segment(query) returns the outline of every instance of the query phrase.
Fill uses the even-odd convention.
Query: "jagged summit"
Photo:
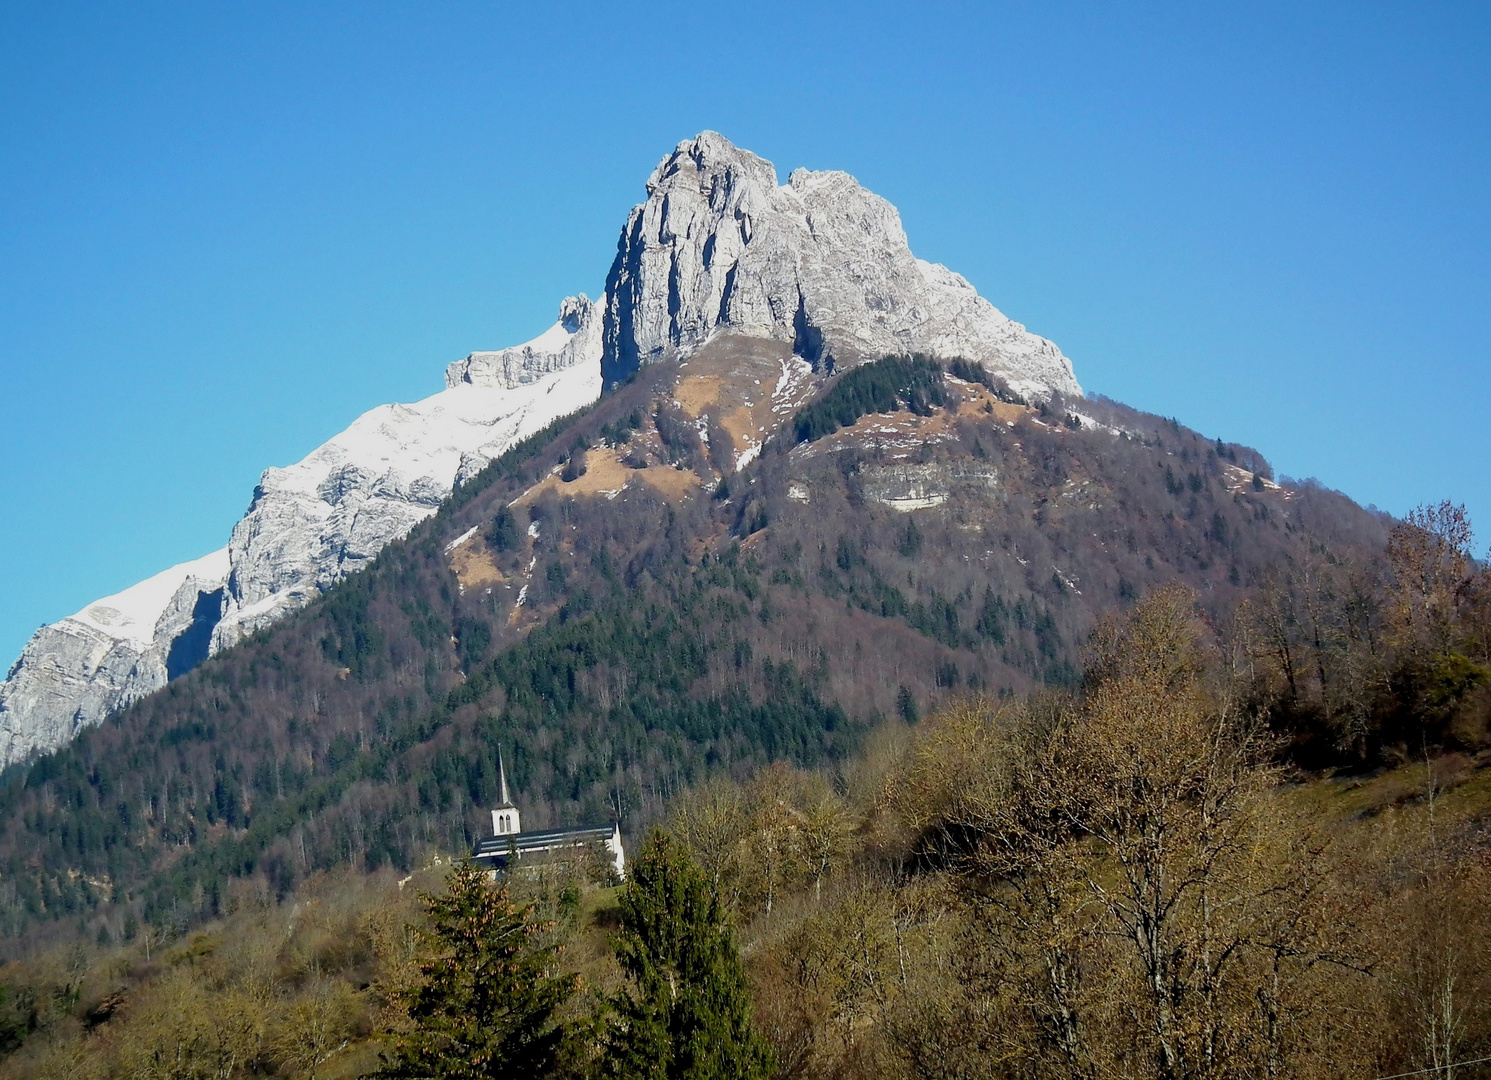
[[[513,443],[595,400],[605,383],[617,383],[646,362],[693,353],[723,332],[757,340],[780,369],[780,386],[813,389],[787,371],[787,346],[821,375],[887,353],[918,352],[977,361],[1031,398],[1081,394],[1069,362],[1054,345],[1001,314],[957,274],[912,256],[896,209],[843,172],[794,171],[782,186],[772,164],[708,130],[665,155],[646,182],[647,200],[629,213],[602,299],[565,298],[553,326],[528,342],[501,350],[473,352],[446,368],[445,390],[417,403],[378,406],[293,466],[266,469],[224,552],[157,576],[121,595],[132,597],[128,620],[85,617],[88,611],[118,608],[104,601],[36,632],[0,687],[0,766],[54,749],[213,653],[301,608],[434,512],[451,491]],[[774,405],[753,399],[736,418],[737,468],[752,460],[791,394]]]
[[[1082,393],[1067,359],[1054,344],[1027,331],[984,300],[961,275],[912,256],[897,210],[846,173],[797,170],[780,186],[772,163],[737,147],[717,133],[708,131],[682,143],[658,165],[647,182],[648,199],[631,212],[608,278],[602,368],[608,385],[626,376],[639,365],[692,349],[720,329],[792,343],[795,353],[817,366],[843,366],[895,352],[919,352],[978,361],[1022,392],[1039,397]]]
[[[562,300],[556,322],[541,335],[523,344],[496,351],[474,352],[446,368],[446,388],[453,389],[465,384],[511,389],[534,382],[549,374],[583,363],[596,363],[600,355],[601,307],[583,294]]]

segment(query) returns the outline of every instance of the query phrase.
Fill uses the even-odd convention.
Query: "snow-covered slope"
[[[0,761],[7,764],[67,743],[84,727],[100,722],[107,714],[163,686],[171,675],[189,667],[205,653],[212,623],[202,624],[204,606],[215,623],[228,570],[228,553],[225,547],[199,560],[177,565],[117,594],[98,600],[74,615],[36,632],[0,687]]]
[[[451,490],[519,440],[600,396],[598,350],[573,365],[511,387],[461,382],[414,405],[383,405],[359,417],[349,428],[290,468],[265,470],[246,516],[235,526],[229,546],[232,570],[227,582],[223,617],[212,636],[214,652],[299,607],[335,582],[365,565],[390,541],[401,536],[436,510]]]
[[[895,352],[915,351],[979,361],[1028,395],[1081,394],[1070,363],[1055,345],[1001,314],[956,273],[912,256],[896,209],[844,173],[796,171],[780,186],[772,164],[706,131],[666,155],[647,182],[648,198],[629,214],[601,303],[575,296],[562,302],[557,323],[528,343],[497,351],[472,353],[446,369],[446,390],[415,404],[379,406],[293,466],[267,469],[224,552],[177,567],[36,633],[0,688],[0,766],[54,748],[218,650],[302,606],[432,513],[451,490],[520,439],[597,398],[605,381],[622,379],[641,363],[689,353],[721,329],[785,342],[820,371]]]
[[[446,373],[446,385],[453,389],[465,384],[512,389],[534,382],[546,374],[592,360],[600,355],[602,323],[600,307],[582,294],[563,301],[555,324],[538,337],[524,344],[493,352],[473,352],[464,359],[449,366]]]
[[[265,470],[246,515],[235,527],[227,547],[197,561],[175,567],[36,632],[0,687],[0,766],[63,746],[84,728],[160,687],[210,654],[303,605],[431,514],[451,491],[514,443],[594,400],[601,393],[598,307],[582,296],[564,301],[556,324],[532,341],[501,352],[474,353],[447,368],[446,389],[417,403],[375,407],[297,464]]]

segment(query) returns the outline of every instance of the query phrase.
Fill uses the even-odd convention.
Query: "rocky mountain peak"
[[[732,192],[753,189],[759,193],[769,192],[778,186],[776,172],[771,162],[736,146],[721,134],[707,129],[694,138],[680,142],[671,154],[663,158],[649,177],[646,187],[649,197],[681,188],[692,188],[698,193],[724,205]]]
[[[896,209],[845,173],[795,170],[781,186],[772,164],[709,131],[677,145],[647,180],[647,200],[629,214],[608,279],[601,370],[608,385],[620,381],[642,364],[691,351],[720,329],[791,343],[793,351],[817,367],[841,367],[892,353],[917,352],[976,360],[1030,396],[1081,395],[1070,363],[1055,346],[994,309],[962,276],[913,256]]]

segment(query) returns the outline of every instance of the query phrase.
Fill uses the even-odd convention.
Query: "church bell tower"
[[[520,813],[511,800],[500,747],[498,751],[499,769],[500,803],[492,812],[494,835],[501,836],[521,833]]]

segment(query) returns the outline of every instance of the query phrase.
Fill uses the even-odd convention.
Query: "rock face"
[[[246,515],[234,528],[228,547],[195,562],[178,566],[35,633],[0,688],[0,766],[55,749],[116,710],[159,688],[209,655],[302,606],[434,512],[451,491],[514,443],[594,400],[600,394],[600,312],[584,296],[564,300],[556,324],[533,341],[499,352],[473,353],[446,369],[447,390],[419,402],[376,407],[294,466],[265,470]]]
[[[648,199],[630,214],[607,284],[603,370],[608,385],[626,377],[638,365],[689,350],[720,328],[791,342],[796,353],[816,366],[843,366],[893,353],[917,352],[978,361],[1027,396],[1081,395],[1070,363],[1054,345],[1001,314],[957,274],[912,256],[896,209],[844,173],[797,170],[779,187],[773,165],[710,131],[683,143],[655,169],[647,184]]]
[[[873,465],[861,471],[860,480],[865,498],[904,512],[940,505],[952,497],[986,494],[999,488],[999,474],[993,467],[967,463],[941,464],[897,464]]]
[[[0,688],[0,766],[51,750],[216,652],[306,604],[432,513],[450,492],[514,443],[596,399],[605,383],[621,381],[641,364],[691,351],[720,330],[782,342],[821,372],[891,353],[916,352],[978,361],[1026,395],[1081,394],[1069,362],[1054,345],[1002,315],[957,274],[912,256],[896,209],[843,173],[796,171],[780,186],[773,165],[710,131],[680,145],[657,166],[647,184],[648,199],[628,216],[601,303],[579,296],[563,300],[556,323],[532,341],[500,351],[474,352],[446,369],[446,390],[417,403],[376,407],[294,466],[266,470],[226,549],[164,573],[37,632]],[[897,507],[940,497],[908,481],[883,497]]]
[[[78,613],[36,632],[0,687],[0,763],[7,764],[63,745],[85,727],[99,723],[111,712],[149,694],[205,656],[210,632],[221,606],[223,582],[228,572],[228,551],[224,548],[198,560],[176,566],[120,593],[95,602]],[[204,629],[204,615],[211,617]]]
[[[572,367],[579,363],[592,362],[600,355],[602,322],[599,306],[582,294],[561,302],[558,320],[548,331],[529,342],[495,352],[473,352],[464,359],[449,366],[446,373],[446,387],[453,389],[465,384],[512,389],[535,382],[547,374]]]

